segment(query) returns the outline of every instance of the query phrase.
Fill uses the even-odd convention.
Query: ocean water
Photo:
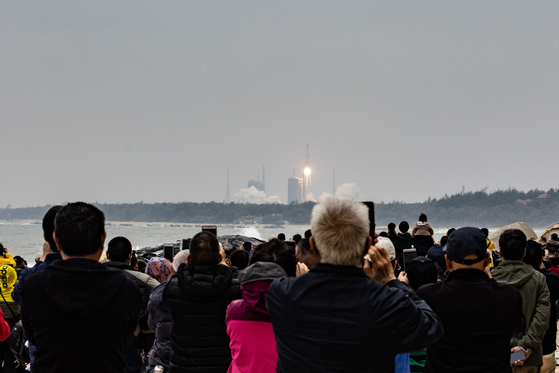
[[[191,237],[200,231],[201,227],[173,227],[168,223],[152,225],[134,223],[132,226],[123,226],[118,223],[106,226],[107,237],[105,247],[112,238],[119,236],[127,237],[135,248],[154,246],[165,243],[173,243],[181,239]],[[41,224],[14,222],[0,222],[0,241],[13,256],[19,255],[26,259],[30,266],[34,263],[34,259],[37,253],[41,253],[44,240]],[[303,235],[308,226],[287,226],[283,228],[268,228],[251,226],[247,227],[218,227],[218,235],[241,235],[258,238],[265,240],[272,236],[276,237],[280,233],[284,233],[288,239],[297,233]],[[448,228],[434,228],[434,237],[437,242],[446,232]],[[534,230],[538,236],[542,234],[544,230]],[[383,231],[379,227],[376,232]],[[494,231],[490,228],[490,234]]]

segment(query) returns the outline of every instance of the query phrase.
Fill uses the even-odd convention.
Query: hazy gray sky
[[[266,167],[266,193],[287,200],[287,180],[295,168],[302,177],[307,142],[310,146],[314,197],[332,190],[332,171],[335,167],[337,184],[355,183],[365,199],[418,201],[465,190],[506,188],[512,186],[521,189],[558,187],[557,155],[559,127],[559,2],[495,1],[94,1],[5,1],[0,1],[0,178],[0,205],[25,206],[79,200],[105,202],[224,201],[228,168],[232,195],[256,177],[256,170]]]

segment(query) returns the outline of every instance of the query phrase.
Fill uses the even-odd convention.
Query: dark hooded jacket
[[[69,259],[62,261],[58,261],[47,267],[42,271],[27,278],[22,289],[22,307],[21,311],[23,326],[29,339],[36,347],[35,367],[37,372],[77,372],[84,373],[113,372],[123,373],[125,369],[124,351],[134,338],[133,334],[138,323],[141,300],[141,296],[137,286],[120,271],[112,271],[96,261],[88,259]]]
[[[230,346],[233,360],[229,369],[229,373],[242,373],[247,372],[272,373],[276,371],[277,356],[276,343],[269,314],[266,305],[267,292],[270,285],[275,278],[287,277],[285,270],[276,263],[266,262],[257,262],[238,273],[242,291],[242,300],[235,300],[228,307],[226,317],[227,332],[231,339]]]
[[[237,280],[233,280],[232,272],[227,266],[218,265],[195,266],[188,264],[181,264],[178,270],[168,282],[163,293],[163,299],[171,315],[173,322],[171,333],[171,349],[169,371],[173,373],[199,372],[208,373],[222,373],[226,372],[231,362],[231,352],[229,346],[230,341],[226,331],[225,318],[226,310],[231,301],[241,298],[241,291]]]
[[[557,318],[556,305],[559,300],[559,276],[556,274],[546,269],[537,269],[535,270],[542,274],[546,277],[546,281],[550,294],[550,298],[551,308],[549,326],[542,343],[543,351],[543,355],[547,355],[553,353],[557,349],[556,345],[557,327]]]
[[[528,359],[523,364],[527,366],[539,366],[543,365],[543,355],[542,342],[548,328],[550,317],[550,295],[544,275],[538,272],[531,266],[521,261],[515,260],[506,260],[497,267],[493,269],[492,274],[493,279],[499,283],[509,285],[515,288],[520,292],[523,302],[523,311],[526,320],[525,329],[521,332],[515,335],[511,340],[511,347],[519,346],[532,349],[532,353]]]
[[[146,372],[151,373],[157,364],[163,366],[166,372],[168,370],[171,345],[170,337],[172,322],[171,315],[163,301],[163,293],[166,283],[162,283],[151,292],[148,308],[148,325],[150,329],[155,331],[155,340],[152,351],[149,356],[149,366]]]

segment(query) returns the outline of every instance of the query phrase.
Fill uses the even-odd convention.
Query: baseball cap
[[[426,257],[420,256],[413,259],[409,264],[406,273],[410,284],[414,289],[418,289],[419,287],[423,285],[432,283],[436,283],[438,278],[438,274],[437,270],[433,261]]]
[[[486,258],[487,254],[487,243],[486,238],[482,231],[478,228],[472,227],[464,227],[456,230],[449,236],[447,244],[444,249],[451,260],[458,263],[469,265],[476,263]],[[470,254],[476,254],[477,259],[472,259],[466,260],[463,258]]]
[[[377,238],[378,242],[374,245],[380,247],[381,247],[385,249],[388,255],[390,261],[392,261],[396,259],[396,253],[395,248],[392,242],[389,238],[385,237],[379,237]]]

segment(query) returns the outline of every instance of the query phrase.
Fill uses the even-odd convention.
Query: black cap
[[[413,288],[417,290],[420,286],[432,283],[436,283],[438,278],[438,273],[435,265],[433,261],[426,257],[420,256],[413,259],[409,264],[406,273],[410,284]]]
[[[447,244],[444,249],[451,260],[458,263],[469,265],[476,263],[486,258],[487,254],[487,243],[486,238],[482,231],[478,228],[470,227],[463,227],[465,228],[460,228],[455,231],[449,236]],[[470,254],[476,254],[477,259],[466,260],[463,258]]]

